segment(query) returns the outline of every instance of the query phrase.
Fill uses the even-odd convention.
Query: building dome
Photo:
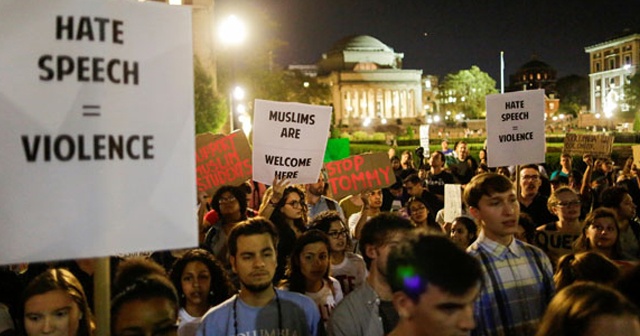
[[[523,90],[540,89],[544,89],[547,95],[556,94],[556,70],[548,64],[538,59],[537,55],[533,55],[529,61],[521,66],[514,74],[510,75],[510,85],[506,90],[510,92]]]
[[[396,53],[393,48],[386,45],[376,38],[366,35],[353,35],[341,39],[334,43],[328,52],[323,54],[321,59],[318,63],[318,75],[324,75],[334,71],[344,71],[346,70],[353,71],[388,69],[402,69],[403,53]]]
[[[328,52],[329,53],[348,51],[357,51],[380,52],[393,52],[393,49],[389,47],[376,38],[366,35],[355,35],[346,37],[338,41],[332,46]]]
[[[548,70],[555,71],[551,66],[546,63],[542,61],[538,60],[537,56],[534,55],[530,61],[522,65],[519,69],[519,71],[536,70]]]

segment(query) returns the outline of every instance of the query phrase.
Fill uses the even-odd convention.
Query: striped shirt
[[[477,325],[472,335],[534,335],[547,306],[554,293],[553,273],[551,264],[545,253],[538,248],[514,238],[508,247],[488,239],[482,231],[477,240],[468,247],[467,252],[479,260],[484,273],[483,286],[474,308],[474,313]]]

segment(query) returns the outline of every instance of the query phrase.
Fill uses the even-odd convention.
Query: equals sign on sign
[[[95,117],[100,116],[100,106],[98,105],[82,105],[82,115],[86,117]]]

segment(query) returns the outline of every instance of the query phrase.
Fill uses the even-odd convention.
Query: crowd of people
[[[112,260],[111,303],[95,302],[93,295],[94,260],[81,260],[13,265],[0,268],[0,335],[94,335],[96,327],[92,313],[97,305],[110,305],[111,316],[110,335],[440,335],[640,335],[640,265],[640,225],[635,212],[640,200],[640,178],[632,160],[616,170],[611,160],[585,155],[580,162],[584,169],[574,168],[572,156],[562,155],[560,169],[548,173],[544,164],[489,168],[485,149],[474,159],[463,140],[450,149],[445,140],[441,149],[424,158],[422,151],[389,152],[389,162],[398,182],[385,188],[371,190],[334,200],[327,187],[327,172],[321,171],[317,182],[298,186],[276,178],[270,187],[250,181],[240,186],[224,185],[212,195],[200,192],[198,214],[199,246],[191,249],[151,252],[136,256],[113,256]],[[461,186],[460,217],[445,221],[445,188],[448,183]]]

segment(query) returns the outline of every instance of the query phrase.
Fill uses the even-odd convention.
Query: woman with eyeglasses
[[[247,202],[246,193],[243,188],[229,185],[225,185],[216,191],[212,198],[211,203],[212,211],[204,217],[207,222],[212,224],[208,230],[204,242],[204,248],[208,250],[229,269],[227,252],[227,237],[233,227],[238,223],[255,214],[252,213],[248,215],[247,210]]]
[[[621,247],[619,239],[619,228],[616,214],[611,210],[607,208],[598,208],[591,212],[585,219],[580,236],[575,241],[573,247],[575,252],[594,251],[599,252],[610,259],[616,261],[622,259],[621,251]]]
[[[367,273],[365,262],[362,257],[352,252],[352,243],[348,228],[342,221],[338,212],[329,210],[322,212],[315,217],[310,227],[321,231],[328,235],[330,244],[330,254],[331,258],[330,262],[331,274],[340,284],[343,294],[346,295],[364,283]]]
[[[429,233],[444,234],[442,227],[435,222],[428,209],[427,205],[423,199],[419,197],[411,197],[405,205],[407,213],[412,221],[416,227],[425,229]]]
[[[287,185],[282,192],[282,195],[277,203],[273,204],[273,210],[269,219],[274,223],[279,232],[279,239],[277,249],[278,264],[274,278],[274,283],[278,283],[284,276],[285,268],[287,264],[288,258],[290,256],[297,239],[306,229],[307,211],[304,192],[300,187],[293,185]]]
[[[567,186],[564,186],[557,189],[552,193],[547,202],[547,206],[550,212],[558,217],[558,221],[552,222],[539,226],[536,230],[536,235],[535,244],[546,252],[550,259],[554,268],[561,256],[568,254],[573,252],[572,244],[582,231],[582,226],[580,222],[581,210],[581,202],[580,197],[575,190]]]

